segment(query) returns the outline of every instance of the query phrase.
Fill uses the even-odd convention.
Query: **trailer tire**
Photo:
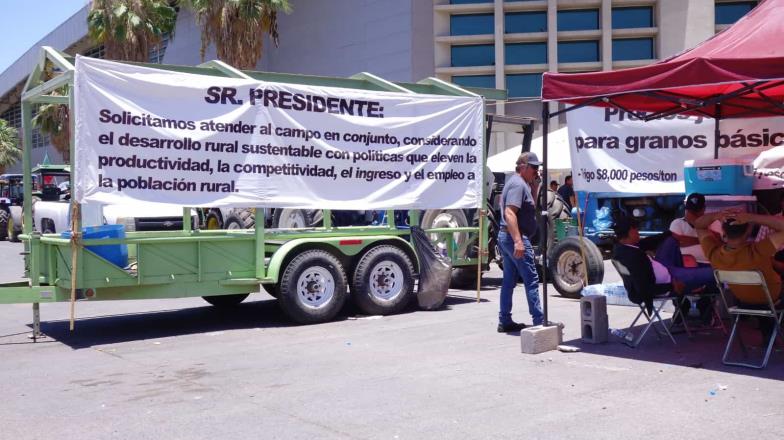
[[[353,301],[362,312],[369,315],[386,315],[399,313],[407,307],[413,297],[414,283],[413,275],[414,271],[413,264],[406,252],[394,245],[380,245],[371,248],[361,257],[354,271],[351,284],[351,292]]]
[[[596,245],[589,240],[583,239],[585,250],[585,258],[587,262],[583,262],[580,246],[580,237],[566,237],[555,245],[551,254],[548,266],[554,287],[560,295],[569,298],[579,298],[583,286],[584,274],[587,269],[588,284],[598,284],[602,282],[604,274],[604,266],[602,254]]]
[[[272,228],[282,228],[286,229],[301,228],[305,228],[318,226],[323,223],[323,219],[321,215],[321,211],[316,210],[281,208],[274,211],[272,223]]]
[[[427,210],[422,217],[421,222],[422,229],[453,227],[465,227],[469,226],[465,212],[461,210],[458,209],[454,210]],[[439,251],[445,251],[448,244],[439,234],[431,234],[430,239]],[[468,233],[457,233],[455,239],[457,243],[465,243],[468,239]]]
[[[0,207],[0,241],[4,240],[9,237],[9,229],[13,229],[13,225],[10,212],[6,206],[2,206],[4,207]]]
[[[285,313],[294,321],[301,324],[308,324],[325,322],[334,318],[344,305],[347,295],[347,284],[345,272],[342,264],[335,256],[326,251],[318,249],[304,251],[293,258],[287,265],[280,279],[278,300]]]
[[[238,305],[248,297],[249,293],[243,294],[216,295],[212,296],[204,296],[202,297],[205,301],[214,306],[220,308],[234,307]]]

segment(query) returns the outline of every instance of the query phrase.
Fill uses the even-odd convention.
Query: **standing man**
[[[576,198],[575,193],[573,187],[573,183],[572,176],[568,175],[564,181],[564,185],[558,188],[558,193],[562,198],[568,205],[569,211],[576,206]]]
[[[557,191],[559,187],[558,182],[555,180],[551,180],[550,184],[550,190],[553,191]]]
[[[538,176],[538,169],[541,163],[534,152],[521,153],[517,160],[515,172],[506,183],[502,192],[501,203],[502,212],[498,237],[498,242],[503,258],[503,279],[500,296],[500,306],[498,332],[502,333],[518,331],[526,327],[525,324],[513,322],[511,313],[513,294],[518,279],[522,278],[526,291],[528,306],[534,325],[541,325],[543,321],[543,314],[539,296],[539,282],[535,262],[534,252],[530,239],[537,231],[535,201],[531,191]]]

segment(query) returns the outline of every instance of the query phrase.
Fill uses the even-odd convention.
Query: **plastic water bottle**
[[[611,333],[623,341],[627,343],[632,343],[634,340],[634,336],[632,332],[628,332],[621,329],[611,329]]]

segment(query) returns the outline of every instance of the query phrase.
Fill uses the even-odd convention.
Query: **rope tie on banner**
[[[71,281],[70,304],[70,331],[74,331],[75,325],[75,304],[76,300],[77,272],[78,251],[81,244],[81,230],[78,230],[78,223],[80,208],[78,203],[72,203],[71,214],[71,238],[70,242],[71,250]]]

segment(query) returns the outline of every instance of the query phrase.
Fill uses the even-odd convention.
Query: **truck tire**
[[[399,313],[405,309],[413,297],[414,282],[413,277],[414,270],[412,261],[406,253],[397,246],[389,245],[379,245],[368,250],[360,259],[352,276],[351,291],[353,301],[362,312],[369,315],[386,315]]]
[[[585,257],[588,262],[583,262],[580,246],[580,237],[567,237],[555,245],[551,252],[548,267],[555,288],[561,296],[569,298],[579,298],[583,287],[584,275],[587,271],[588,284],[598,284],[602,282],[604,274],[604,265],[601,252],[595,244],[587,239],[583,239],[585,250]]]
[[[281,228],[285,229],[304,228],[319,226],[323,223],[323,219],[319,210],[296,209],[288,208],[283,208],[279,209],[275,209],[273,216],[272,225],[273,228]]]
[[[208,212],[208,213],[205,219],[204,229],[210,230],[223,229],[223,223],[221,218],[219,214],[212,210]]]
[[[202,297],[205,301],[214,306],[220,308],[224,308],[237,306],[250,295],[246,293],[244,294],[214,295],[215,296],[204,296]]]
[[[335,256],[323,250],[316,249],[305,251],[293,258],[287,265],[280,279],[278,300],[285,313],[294,321],[301,324],[308,324],[325,322],[334,318],[344,305],[347,295],[347,285],[345,272],[342,264]]]
[[[465,212],[461,210],[426,210],[420,221],[422,229],[453,227],[465,227],[469,226]],[[431,234],[430,237],[437,249],[442,251],[446,251],[448,242],[438,234]],[[468,233],[456,233],[456,243],[465,243],[468,239]]]
[[[241,229],[251,229],[255,228],[255,213],[252,208],[235,209],[225,220],[223,226],[224,229],[232,230]]]
[[[9,237],[9,229],[13,229],[13,225],[10,212],[4,205],[3,207],[0,207],[0,241],[4,240]]]

